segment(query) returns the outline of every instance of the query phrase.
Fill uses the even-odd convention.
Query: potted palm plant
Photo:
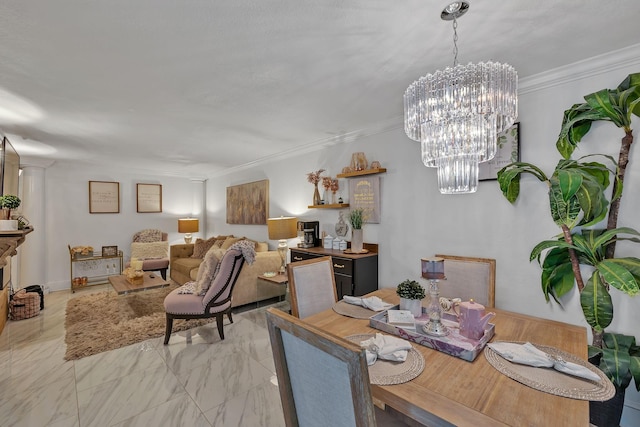
[[[396,291],[397,295],[400,297],[400,310],[410,310],[415,317],[419,317],[422,313],[422,307],[421,300],[425,298],[426,295],[425,290],[417,281],[407,279],[399,284]]]
[[[529,261],[537,260],[542,267],[541,284],[546,300],[550,302],[550,297],[557,302],[577,285],[580,296],[580,302],[585,319],[592,328],[593,340],[588,353],[593,357],[600,357],[598,365],[608,376],[622,395],[616,417],[608,416],[607,423],[598,421],[597,408],[591,404],[591,422],[599,426],[619,424],[625,390],[633,377],[636,387],[640,392],[640,355],[633,336],[605,333],[613,318],[614,311],[610,292],[611,288],[631,296],[640,293],[640,259],[633,257],[615,258],[616,241],[640,242],[640,233],[631,228],[617,226],[624,179],[633,137],[631,126],[632,115],[640,116],[640,73],[629,75],[615,90],[605,89],[585,96],[586,103],[574,105],[565,111],[561,131],[555,146],[562,157],[550,177],[540,169],[531,163],[517,162],[509,164],[498,172],[498,181],[504,196],[513,204],[518,197],[520,190],[520,177],[524,174],[531,174],[548,186],[550,214],[561,230],[559,237],[541,242],[533,248]],[[571,159],[573,152],[594,121],[608,121],[623,129],[624,133],[617,162],[611,156],[591,155],[575,160]],[[585,284],[580,266],[588,266],[591,275]],[[607,229],[589,228],[595,226],[607,217]],[[595,157],[604,159],[607,165],[594,161]],[[610,197],[606,194],[613,181]]]

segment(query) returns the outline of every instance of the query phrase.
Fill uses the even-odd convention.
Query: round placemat
[[[340,300],[333,306],[333,310],[338,314],[354,318],[361,319],[367,319],[378,313],[362,306],[347,303],[343,300]]]
[[[488,346],[484,350],[485,359],[498,371],[512,379],[537,390],[556,395],[580,400],[603,401],[610,400],[615,394],[615,387],[602,371],[588,362],[561,350],[551,347],[534,344],[535,347],[553,356],[558,356],[567,361],[575,363],[585,367],[600,376],[600,381],[593,381],[562,373],[551,368],[535,367],[510,362],[502,357]]]
[[[407,358],[404,362],[397,362],[384,360],[378,358],[374,364],[368,367],[370,382],[376,385],[394,385],[407,382],[415,378],[424,370],[425,364],[424,358],[421,353],[416,350],[413,347],[408,351]],[[375,336],[374,334],[359,334],[345,337],[346,339],[359,345],[361,341],[364,341]]]

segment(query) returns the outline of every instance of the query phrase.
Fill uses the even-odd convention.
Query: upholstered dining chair
[[[446,280],[440,282],[439,285],[440,296],[448,298],[460,298],[464,301],[473,300],[487,307],[495,307],[495,293],[496,259],[480,258],[437,254],[436,257],[444,258],[444,267]]]
[[[215,317],[218,331],[221,339],[224,340],[223,319],[225,313],[232,324],[233,322],[231,308],[232,291],[244,263],[244,257],[241,250],[229,248],[217,265],[212,265],[211,269],[217,270],[211,272],[211,276],[215,275],[204,295],[200,295],[197,291],[193,293],[181,293],[185,286],[174,290],[165,297],[164,304],[166,315],[166,326],[164,344],[167,345],[170,339],[174,319],[198,319]]]
[[[367,363],[364,349],[356,344],[317,328],[275,308],[269,308],[266,313],[267,322],[285,420],[285,424],[289,427],[302,425],[315,427],[334,426],[407,426],[403,422],[386,412],[374,406],[372,397]]]
[[[291,263],[287,265],[291,308],[291,314],[302,319],[332,307],[337,301],[337,293],[333,268],[332,259],[329,255]]]

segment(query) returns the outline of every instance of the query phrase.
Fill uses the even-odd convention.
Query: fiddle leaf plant
[[[604,349],[604,338],[619,334],[605,335],[605,328],[611,324],[614,312],[609,289],[613,287],[630,296],[639,294],[640,274],[640,259],[633,257],[615,258],[616,242],[622,240],[638,243],[640,234],[632,228],[617,226],[625,174],[629,159],[629,150],[633,141],[631,123],[633,115],[640,116],[640,72],[628,76],[614,89],[605,89],[586,95],[584,103],[574,105],[564,112],[563,120],[556,147],[562,158],[557,164],[550,178],[538,167],[529,163],[518,162],[509,164],[498,172],[498,181],[502,192],[509,202],[515,203],[520,193],[520,177],[529,173],[548,185],[550,215],[563,232],[554,240],[546,240],[535,246],[529,260],[537,259],[542,268],[541,281],[543,293],[548,302],[552,298],[557,302],[576,285],[580,294],[580,304],[586,320],[593,329],[593,347]],[[574,161],[570,158],[595,121],[610,121],[623,131],[618,159],[602,155],[614,167],[608,168],[602,163],[586,160],[587,156]],[[580,266],[591,266],[593,272],[585,285]],[[606,219],[606,230],[586,229]],[[613,351],[624,355],[627,349],[614,346]]]

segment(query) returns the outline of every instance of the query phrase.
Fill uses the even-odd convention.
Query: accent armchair
[[[167,277],[167,270],[169,266],[169,257],[168,234],[156,229],[146,229],[134,234],[131,246],[131,257],[143,260],[142,271],[159,271],[165,281]],[[131,262],[128,262],[125,267],[129,267]]]
[[[201,268],[203,276],[198,278],[198,282],[191,282],[194,286],[194,293],[181,293],[187,284],[180,288],[174,290],[165,297],[164,304],[166,315],[166,327],[164,345],[169,344],[174,319],[198,319],[215,317],[220,338],[224,341],[223,318],[225,313],[232,324],[233,322],[231,308],[232,292],[245,260],[242,250],[230,248],[218,263],[212,252],[206,256],[202,264],[207,263],[207,268]],[[213,280],[204,295],[200,295],[198,284],[211,280],[212,276]]]

